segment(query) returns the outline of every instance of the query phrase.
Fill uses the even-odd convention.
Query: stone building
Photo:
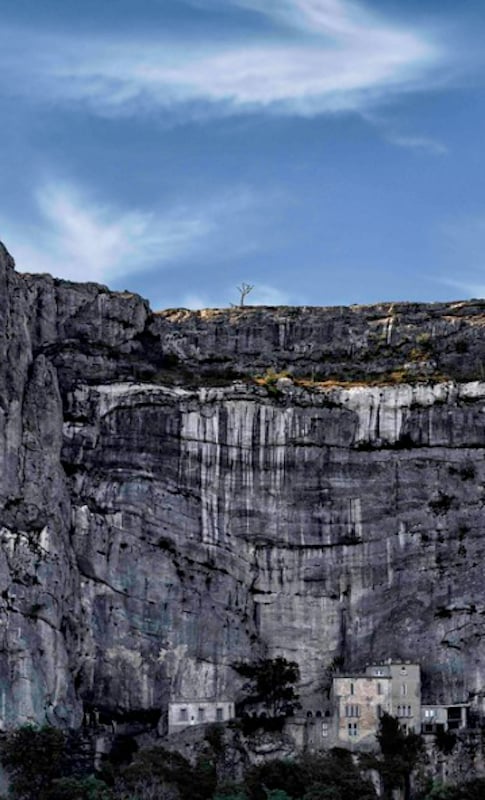
[[[376,735],[382,713],[392,713],[392,679],[390,675],[377,676],[370,674],[339,676],[333,679],[333,691],[338,742],[359,749],[363,746],[375,747],[376,742]]]
[[[337,740],[341,744],[359,749],[375,746],[380,717],[385,712],[398,718],[402,728],[405,732],[413,730],[417,732],[421,731],[421,692],[420,667],[416,664],[390,661],[384,664],[370,665],[363,674],[341,675],[333,678],[333,692],[336,721]]]
[[[452,731],[466,728],[468,723],[468,714],[469,704],[461,704],[439,705],[423,705],[421,711],[422,733],[435,733],[440,729],[446,731]]]
[[[235,707],[234,702],[226,700],[210,701],[212,700],[194,700],[190,701],[178,701],[169,703],[168,712],[168,734],[184,729],[189,726],[220,722],[226,722],[235,717]]]
[[[410,731],[421,732],[421,688],[420,665],[407,662],[389,662],[382,665],[372,665],[366,668],[366,674],[381,678],[386,677],[391,678],[391,714],[399,719],[402,729],[406,732]]]

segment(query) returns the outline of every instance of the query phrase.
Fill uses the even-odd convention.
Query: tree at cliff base
[[[247,693],[246,702],[264,705],[270,715],[274,717],[291,714],[299,706],[298,695],[294,689],[300,678],[300,673],[298,664],[279,656],[274,659],[262,659],[251,664],[239,663],[234,665],[238,673],[249,680],[244,688]]]

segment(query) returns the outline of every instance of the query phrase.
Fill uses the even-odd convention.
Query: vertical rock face
[[[18,276],[7,253],[0,251],[0,610],[0,718],[5,725],[31,720],[77,725],[86,702],[116,713],[163,709],[170,694],[189,699],[233,696],[239,687],[234,662],[278,653],[300,662],[304,694],[318,698],[337,659],[351,669],[388,656],[422,662],[426,699],[458,701],[481,693],[485,672],[483,561],[484,415],[485,383],[475,380],[479,355],[483,350],[483,310],[479,303],[429,306],[400,307],[398,322],[382,322],[382,310],[286,309],[221,312],[205,317],[187,312],[153,315],[141,297],[108,292],[104,287],[63,283],[46,276]],[[327,370],[337,315],[342,337],[354,338],[355,362],[363,365],[365,352],[384,376],[402,366],[404,334],[421,340],[432,374],[446,362],[452,378],[398,385],[345,385],[282,381],[268,389],[247,379],[210,387],[209,382],[236,373],[248,375],[273,365],[307,376],[310,362]],[[273,344],[275,330],[291,311],[295,323]],[[458,366],[457,343],[465,341],[471,358]],[[387,348],[380,362],[374,339],[384,331]],[[250,363],[251,335],[260,347],[254,370]],[[351,357],[341,367],[344,380]]]
[[[3,725],[34,719],[76,723],[79,716],[79,703],[76,699],[70,662],[75,662],[79,636],[76,628],[79,606],[79,580],[69,534],[70,500],[60,459],[62,440],[62,405],[56,371],[43,355],[35,355],[29,328],[29,297],[6,251],[0,253],[0,337],[1,357],[0,430],[0,528],[1,550],[0,587],[1,609],[0,645],[0,711]]]
[[[103,385],[74,391],[70,401],[82,420],[65,426],[64,459],[73,465],[76,475],[71,496],[83,504],[75,525],[75,549],[85,557],[82,568],[92,583],[91,620],[103,619],[96,650],[102,654],[104,642],[120,658],[144,651],[152,662],[147,678],[154,691],[158,679],[171,678],[175,691],[189,698],[233,692],[231,663],[268,649],[300,661],[304,684],[313,692],[324,682],[326,668],[338,656],[351,668],[389,656],[422,661],[433,698],[460,697],[481,687],[480,645],[485,607],[481,602],[483,487],[483,408],[485,385],[476,384],[332,390],[313,395],[297,390],[270,401],[263,390],[243,387],[190,391],[132,384]],[[100,586],[110,587],[110,614],[100,616],[95,607]],[[129,628],[141,601],[147,615],[134,640]],[[103,654],[102,672],[116,674]],[[138,681],[131,680],[130,691],[142,691]]]

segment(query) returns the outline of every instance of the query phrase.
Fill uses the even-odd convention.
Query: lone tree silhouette
[[[245,303],[245,299],[250,292],[254,289],[254,286],[244,282],[239,286],[237,288],[240,293],[240,297],[239,306],[243,307]]]
[[[245,688],[248,693],[247,702],[255,702],[264,704],[272,717],[289,713],[299,707],[298,696],[293,686],[300,680],[300,673],[298,664],[279,656],[274,659],[262,659],[252,664],[238,663],[233,666],[239,674],[248,679],[248,683]]]

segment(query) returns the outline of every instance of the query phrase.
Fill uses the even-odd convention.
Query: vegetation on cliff
[[[244,677],[248,679],[246,690],[248,694],[246,702],[262,704],[273,718],[291,713],[299,707],[298,696],[295,690],[295,685],[299,682],[300,676],[299,665],[295,662],[291,662],[280,656],[274,659],[262,659],[254,663],[237,663],[234,668]]]
[[[97,775],[91,773],[86,760],[79,758],[80,740],[48,726],[40,728],[25,726],[5,735],[0,748],[0,759],[10,778],[9,799],[14,800],[377,800],[376,779],[380,774],[381,797],[394,797],[393,791],[404,787],[412,800],[482,800],[485,795],[485,778],[475,778],[456,787],[433,783],[411,792],[410,776],[423,754],[421,737],[405,735],[388,719],[384,720],[380,733],[381,757],[356,759],[349,751],[337,748],[321,753],[303,754],[293,759],[271,759],[259,764],[245,767],[239,782],[228,780],[227,769],[228,757],[221,728],[207,728],[203,748],[194,760],[190,761],[179,753],[159,746],[138,750],[129,764],[115,764],[106,759]]]

